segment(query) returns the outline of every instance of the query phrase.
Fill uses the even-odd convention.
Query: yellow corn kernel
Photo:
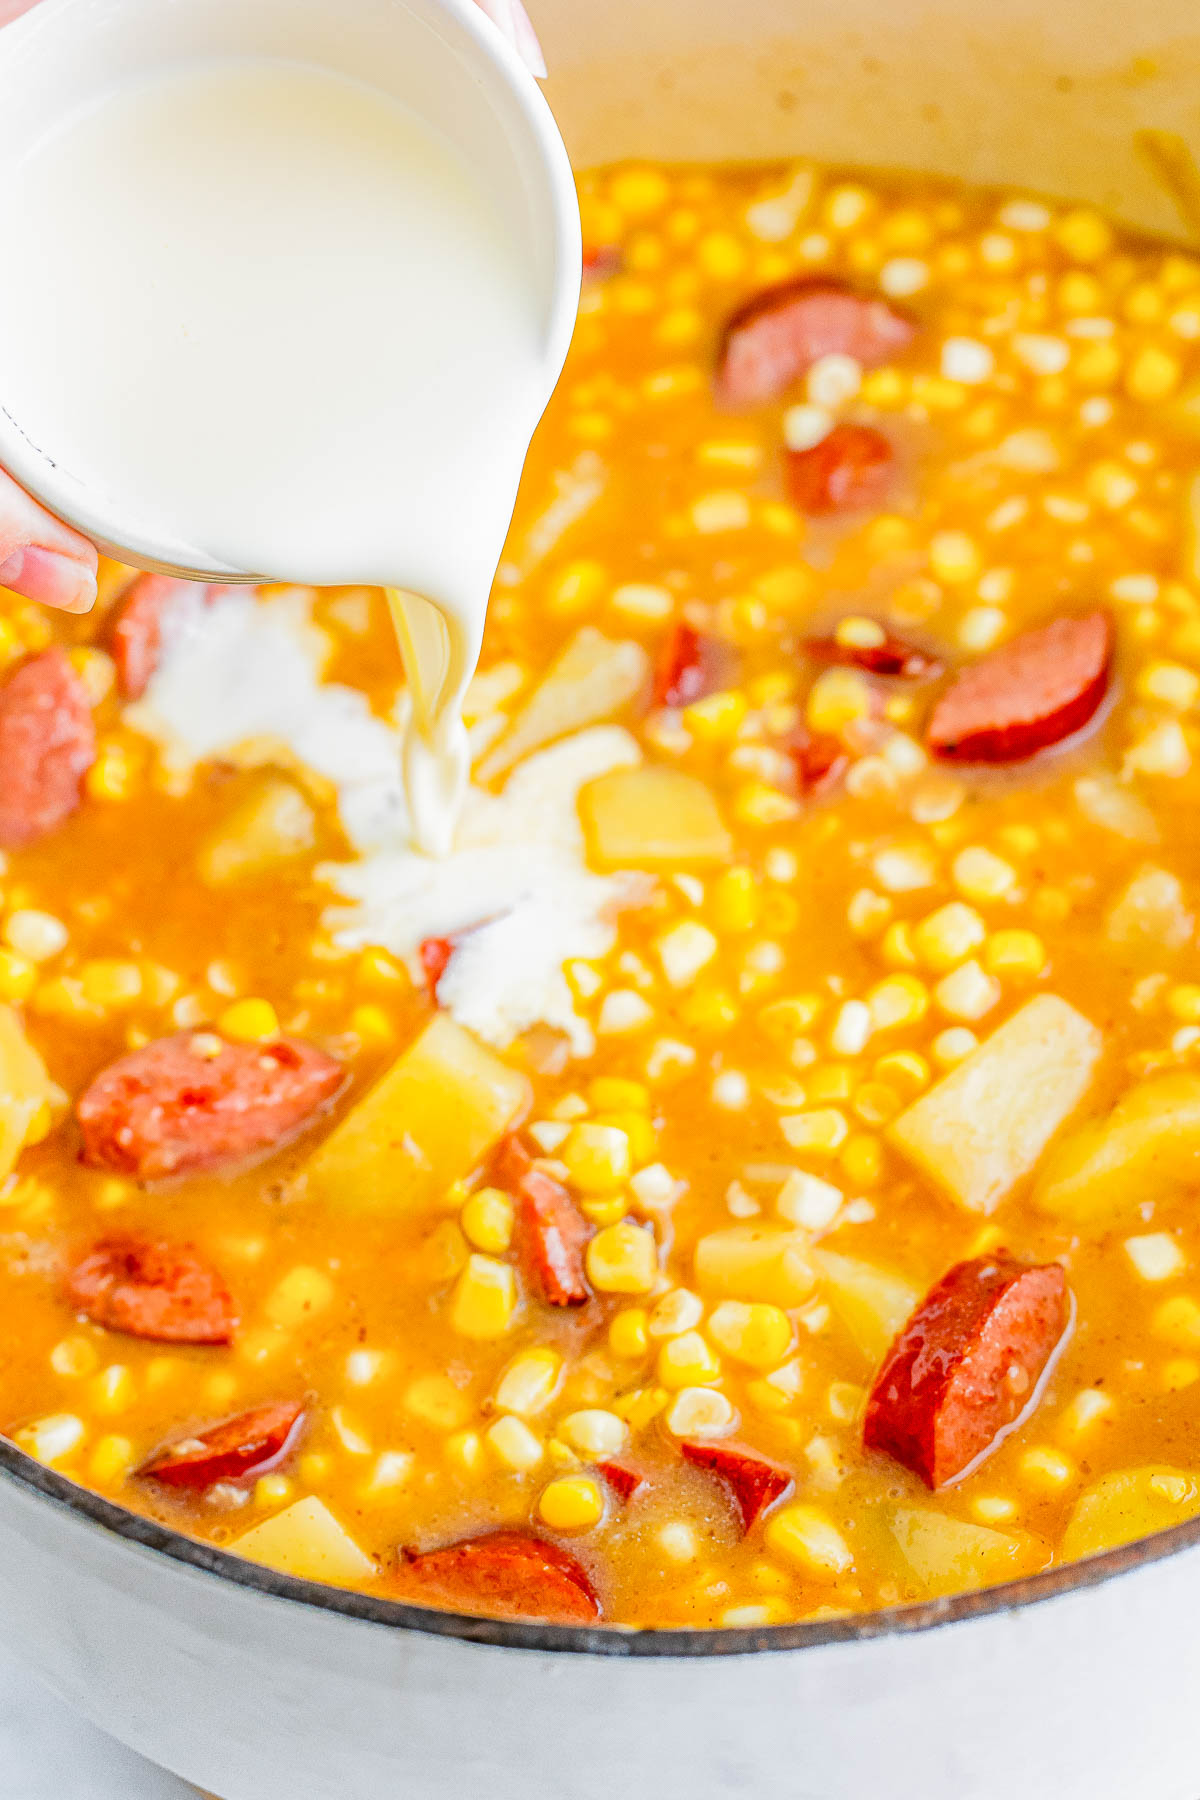
[[[793,1336],[791,1323],[783,1308],[766,1303],[729,1300],[718,1304],[707,1323],[708,1334],[719,1347],[736,1360],[756,1369],[769,1370],[781,1362],[791,1345]]]
[[[849,1546],[825,1513],[815,1506],[803,1503],[794,1503],[778,1511],[767,1521],[764,1537],[768,1551],[814,1576],[834,1578],[852,1569],[854,1558]]]
[[[1154,1312],[1151,1318],[1151,1331],[1176,1349],[1193,1351],[1200,1350],[1200,1305],[1191,1296],[1177,1295],[1163,1302]]]
[[[608,1345],[613,1354],[624,1360],[634,1360],[642,1358],[649,1348],[648,1316],[643,1308],[625,1308],[618,1312],[611,1321],[608,1333]]]
[[[386,1011],[376,1003],[364,1003],[353,1007],[349,1019],[349,1028],[362,1042],[372,1044],[386,1044],[391,1042],[395,1035],[394,1026]]]
[[[864,1124],[873,1127],[882,1127],[891,1121],[903,1107],[903,1097],[889,1084],[878,1082],[866,1082],[856,1089],[853,1099],[853,1109],[857,1118]]]
[[[53,959],[66,947],[69,936],[66,925],[56,916],[36,908],[18,907],[9,913],[4,923],[2,935],[5,943],[25,959],[38,964]]]
[[[628,1221],[602,1228],[588,1245],[586,1255],[587,1272],[593,1286],[603,1292],[641,1294],[651,1290],[657,1275],[657,1252],[654,1237],[649,1231]]]
[[[670,1339],[661,1348],[657,1363],[657,1379],[664,1386],[670,1389],[707,1385],[719,1379],[721,1374],[720,1359],[699,1332],[692,1330]]]
[[[968,534],[955,530],[936,532],[930,542],[929,555],[931,571],[938,580],[949,583],[963,583],[977,579],[982,566],[982,557],[978,546]]]
[[[102,1486],[114,1485],[122,1481],[134,1464],[135,1454],[133,1443],[127,1437],[116,1435],[107,1435],[98,1441],[88,1461],[89,1478]]]
[[[1078,1469],[1072,1459],[1060,1451],[1049,1446],[1038,1446],[1026,1450],[1019,1459],[1018,1470],[1022,1483],[1038,1493],[1052,1497],[1078,1477]]]
[[[446,1459],[457,1469],[459,1474],[471,1478],[476,1478],[483,1472],[485,1460],[485,1449],[483,1437],[477,1431],[464,1431],[456,1433],[447,1439],[445,1446]]]
[[[528,1472],[541,1462],[544,1451],[543,1443],[523,1420],[510,1413],[497,1421],[483,1434],[489,1447],[502,1464],[517,1472]]]
[[[913,1051],[905,1050],[889,1053],[879,1058],[874,1065],[873,1073],[879,1080],[908,1093],[914,1094],[923,1090],[928,1084],[930,1077],[929,1065],[923,1056]]]
[[[737,688],[708,695],[684,707],[682,711],[682,723],[698,742],[715,744],[727,742],[735,736],[748,711],[747,696]]]
[[[709,1387],[693,1386],[679,1390],[667,1411],[665,1422],[669,1430],[678,1438],[703,1437],[718,1437],[727,1435],[736,1423],[736,1412],[727,1397],[719,1391]]]
[[[1100,214],[1089,209],[1077,208],[1065,213],[1053,227],[1053,235],[1062,251],[1076,262],[1095,263],[1112,249],[1113,236],[1111,227]]]
[[[9,1002],[22,1002],[30,996],[37,982],[38,974],[36,962],[10,948],[0,947],[0,999]]]
[[[882,1177],[884,1166],[884,1156],[882,1146],[877,1138],[870,1134],[858,1133],[849,1138],[839,1155],[839,1165],[851,1186],[863,1188],[874,1186]]]
[[[572,1449],[585,1457],[617,1455],[625,1446],[628,1436],[628,1429],[625,1421],[612,1410],[594,1408],[573,1412],[559,1423],[558,1430],[560,1435]]]
[[[102,1370],[89,1384],[89,1390],[98,1409],[114,1413],[124,1410],[132,1401],[134,1394],[134,1383],[132,1374],[128,1366],[113,1364]]]
[[[452,1326],[460,1335],[476,1340],[486,1340],[502,1336],[510,1329],[516,1309],[518,1296],[515,1274],[509,1265],[478,1253],[472,1253],[457,1281],[451,1297],[450,1318]]]
[[[704,1305],[697,1295],[686,1288],[678,1287],[664,1294],[649,1313],[648,1330],[652,1338],[676,1337],[693,1330],[703,1318]]]
[[[714,921],[721,931],[732,933],[752,930],[758,921],[760,910],[759,883],[752,870],[744,865],[725,870],[718,878],[711,889],[711,904]]]
[[[328,1308],[335,1296],[334,1282],[326,1272],[308,1265],[297,1265],[281,1278],[264,1303],[264,1313],[273,1324],[288,1329],[299,1327]]]
[[[651,1120],[644,1111],[624,1112],[613,1111],[596,1114],[593,1123],[614,1128],[623,1132],[628,1140],[632,1168],[639,1168],[653,1160],[657,1149],[657,1134]]]
[[[852,668],[834,666],[823,671],[811,687],[806,704],[806,720],[811,729],[817,732],[839,735],[846,727],[869,718],[873,707],[873,695],[869,684],[860,672]]]
[[[648,1089],[644,1083],[624,1078],[607,1076],[594,1078],[588,1085],[588,1100],[595,1113],[651,1112],[652,1100]]]
[[[873,1029],[879,1031],[916,1023],[924,1017],[929,1008],[929,994],[925,983],[912,974],[901,972],[886,978],[871,989],[866,997]]]
[[[635,1432],[643,1430],[663,1411],[670,1399],[669,1393],[661,1387],[653,1386],[617,1396],[612,1402],[612,1409]]]
[[[323,1452],[307,1452],[298,1459],[296,1470],[298,1479],[303,1486],[312,1489],[325,1485],[333,1475],[334,1463],[332,1456]]]
[[[1006,929],[991,933],[987,938],[984,950],[984,966],[991,975],[998,977],[1034,977],[1042,973],[1047,963],[1047,953],[1042,940],[1033,932],[1020,929]]]
[[[617,1128],[588,1122],[573,1127],[559,1152],[574,1186],[584,1194],[608,1194],[626,1182],[632,1169],[629,1139],[625,1132]]]
[[[951,902],[929,915],[914,926],[912,936],[913,947],[920,961],[935,972],[942,973],[956,966],[982,944],[987,933],[984,921],[975,909],[961,902]]]
[[[138,766],[126,746],[111,741],[101,745],[96,758],[84,777],[85,788],[91,798],[100,801],[120,802],[131,797],[135,789]]]
[[[93,1004],[109,1010],[133,1004],[141,997],[143,987],[142,970],[136,962],[113,959],[92,959],[82,964],[79,973],[85,998]]]
[[[881,959],[890,967],[903,969],[916,967],[917,958],[912,939],[912,927],[908,921],[894,921],[885,931],[880,944]]]
[[[13,1441],[28,1454],[49,1467],[66,1461],[82,1444],[85,1434],[85,1426],[80,1418],[66,1413],[48,1416],[12,1432]]]
[[[510,1246],[514,1227],[514,1207],[510,1196],[498,1188],[485,1187],[470,1196],[463,1205],[460,1216],[462,1231],[473,1248],[491,1255],[500,1255]]]
[[[280,1030],[279,1021],[274,1008],[267,1000],[259,998],[246,998],[235,1002],[223,1010],[217,1020],[217,1028],[226,1038],[241,1042],[265,1042],[278,1038]]]
[[[384,951],[374,948],[363,951],[358,959],[355,971],[356,979],[365,985],[396,990],[403,990],[411,985],[406,970]]]
[[[684,1024],[698,1030],[722,1031],[729,1028],[736,1022],[740,1014],[738,1003],[727,989],[714,984],[698,983],[692,991],[684,996],[680,1004],[680,1016]]]
[[[819,1016],[823,1003],[819,996],[810,994],[779,999],[764,1007],[757,1015],[757,1023],[772,1042],[786,1048],[811,1027]]]
[[[1183,665],[1166,661],[1154,661],[1145,665],[1139,673],[1135,685],[1137,694],[1142,698],[1185,712],[1191,709],[1200,695],[1200,676]]]
[[[1005,898],[1017,884],[1017,872],[1013,866],[984,847],[972,846],[959,851],[952,866],[952,876],[958,891],[968,899],[978,904]]]
[[[779,1122],[784,1138],[792,1148],[802,1153],[825,1156],[835,1154],[845,1140],[848,1132],[847,1122],[843,1114],[835,1108],[819,1108],[807,1112],[783,1115]]]
[[[1161,401],[1175,391],[1181,378],[1182,366],[1179,358],[1168,350],[1157,345],[1147,344],[1137,351],[1130,362],[1125,379],[1126,391],[1132,399],[1146,403]]]
[[[586,1475],[566,1475],[551,1481],[543,1491],[538,1502],[538,1513],[541,1520],[549,1529],[564,1532],[583,1531],[595,1526],[603,1518],[605,1507],[603,1495],[596,1479]]]
[[[433,1429],[449,1432],[461,1427],[470,1415],[472,1408],[469,1400],[445,1374],[433,1374],[415,1379],[405,1391],[402,1401],[405,1410],[414,1418]]]
[[[799,817],[800,804],[791,796],[765,782],[752,781],[740,785],[734,793],[731,808],[737,823],[752,827],[782,824]]]
[[[608,183],[608,198],[612,208],[629,218],[642,219],[661,210],[670,196],[670,185],[666,176],[656,168],[633,165],[616,170]]]
[[[1165,995],[1166,1007],[1171,1016],[1185,1023],[1194,1023],[1200,1021],[1200,984],[1177,984],[1168,989]]]
[[[1056,1427],[1057,1436],[1069,1442],[1076,1442],[1091,1430],[1094,1425],[1113,1411],[1114,1403],[1110,1395],[1097,1388],[1089,1387],[1079,1391],[1060,1414]]]
[[[495,1389],[494,1402],[499,1409],[526,1417],[536,1416],[551,1402],[558,1388],[562,1372],[562,1358],[559,1353],[547,1347],[534,1347],[520,1353],[510,1362],[502,1373]]]
[[[610,1195],[596,1195],[583,1198],[579,1201],[580,1210],[589,1221],[598,1227],[604,1227],[617,1224],[626,1217],[629,1210],[628,1200],[623,1192]]]
[[[1162,1377],[1164,1389],[1169,1392],[1181,1391],[1200,1380],[1200,1363],[1193,1358],[1172,1358],[1163,1365]]]
[[[73,1335],[58,1342],[50,1352],[50,1364],[55,1373],[63,1377],[74,1378],[93,1373],[98,1363],[98,1353],[93,1343],[84,1335]]]

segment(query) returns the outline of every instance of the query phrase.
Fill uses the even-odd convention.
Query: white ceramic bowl
[[[1195,1800],[1200,1791],[1200,1518],[1134,1547],[990,1592],[877,1615],[761,1631],[637,1634],[500,1624],[431,1613],[279,1577],[118,1510],[0,1443],[0,1630],[30,1665],[94,1720],[148,1756],[229,1800],[605,1800],[624,1789],[687,1800]],[[540,0],[535,9],[555,78],[549,92],[578,163],[631,153],[718,158],[794,154],[946,171],[1092,199],[1149,228],[1179,233],[1182,224],[1135,134],[1196,131],[1194,0],[1007,0],[838,0]]]

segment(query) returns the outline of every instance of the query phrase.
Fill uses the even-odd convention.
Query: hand
[[[0,470],[0,584],[31,599],[71,613],[86,613],[95,604],[98,554],[90,543],[35,502],[11,477]],[[547,72],[534,30],[520,0],[476,0],[484,12],[508,36],[533,74],[541,78]],[[28,10],[37,0],[0,0],[0,27]]]

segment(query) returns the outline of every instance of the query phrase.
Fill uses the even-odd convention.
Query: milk
[[[404,765],[416,837],[427,851],[445,851],[466,780],[468,747],[459,704],[478,657],[488,593],[509,521],[525,452],[548,393],[539,295],[513,234],[477,173],[448,141],[386,93],[327,69],[263,56],[204,60],[116,85],[50,124],[0,187],[0,233],[21,250],[0,290],[0,395],[22,431],[105,500],[113,519],[180,539],[233,568],[305,584],[371,583],[391,588],[414,702]]]

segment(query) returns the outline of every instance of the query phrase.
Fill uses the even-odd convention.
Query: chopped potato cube
[[[229,1546],[233,1553],[287,1574],[306,1579],[343,1585],[365,1581],[375,1574],[375,1563],[363,1552],[321,1500],[309,1495],[247,1532]]]
[[[769,1225],[745,1224],[718,1230],[700,1239],[695,1250],[696,1282],[705,1296],[769,1303],[786,1309],[803,1303],[815,1284],[808,1237],[804,1232]]]
[[[893,1146],[923,1170],[935,1185],[973,1212],[990,1213],[1016,1182],[1032,1171],[1049,1140],[1075,1109],[1089,1087],[1102,1047],[1102,1035],[1089,1020],[1057,996],[1041,995],[1026,1004],[892,1123],[887,1134]]]
[[[708,785],[689,774],[663,766],[645,765],[638,768],[615,770],[588,784],[580,793],[579,808],[588,846],[589,860],[599,868],[676,870],[716,865],[730,860],[734,846]]]
[[[861,1351],[874,1366],[880,1362],[921,1299],[921,1291],[904,1277],[868,1262],[823,1249],[815,1249],[812,1257],[834,1310]]]
[[[1034,1202],[1041,1210],[1077,1225],[1111,1219],[1195,1184],[1200,1175],[1200,1074],[1179,1071],[1152,1078],[1130,1089],[1108,1116],[1083,1124],[1054,1147],[1034,1190]]]
[[[214,887],[265,873],[313,846],[316,836],[316,816],[305,796],[289,781],[272,776],[257,783],[252,793],[236,806],[217,831],[206,840],[196,859],[201,880]]]
[[[1048,1560],[1046,1548],[1039,1540],[1023,1532],[1007,1533],[952,1517],[931,1508],[895,1507],[888,1517],[888,1526],[909,1568],[930,1594],[942,1595],[990,1585],[1034,1571]]]
[[[632,700],[647,680],[650,662],[644,650],[632,640],[613,641],[592,627],[584,627],[571,639],[478,769],[481,780],[493,781],[538,748],[593,723],[610,719]]]
[[[1200,1476],[1164,1465],[1150,1465],[1111,1472],[1090,1485],[1079,1495],[1069,1519],[1060,1549],[1063,1561],[1090,1556],[1150,1535],[1195,1515],[1200,1509]]]
[[[0,1181],[5,1180],[11,1172],[39,1114],[48,1104],[52,1091],[50,1080],[40,1057],[26,1037],[16,1013],[8,1006],[0,1006]]]
[[[531,1102],[528,1081],[445,1015],[439,1013],[331,1133],[307,1166],[308,1193],[337,1204],[385,1209],[409,1209],[435,1202],[452,1184],[470,1174]]]
[[[1105,933],[1110,942],[1122,949],[1141,951],[1152,955],[1180,949],[1191,938],[1193,919],[1185,904],[1182,887],[1177,877],[1169,872],[1151,865],[1144,865],[1134,875],[1108,911],[1105,922]]]

